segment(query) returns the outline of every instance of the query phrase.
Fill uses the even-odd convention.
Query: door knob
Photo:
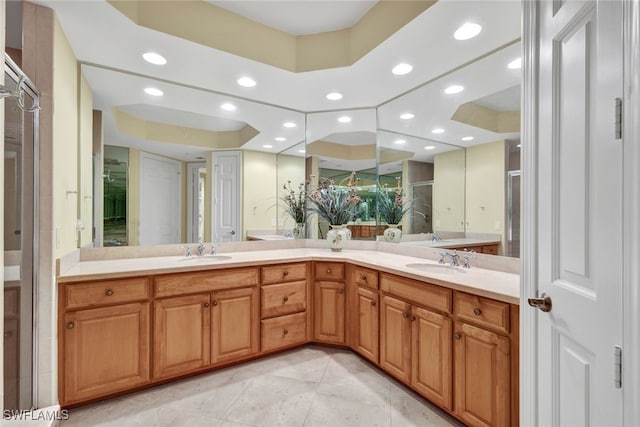
[[[552,308],[552,302],[551,298],[543,293],[540,298],[528,298],[528,304],[532,307],[537,308],[544,312],[550,312]]]
[[[236,234],[235,230],[233,230],[229,233],[232,235],[235,235]]]

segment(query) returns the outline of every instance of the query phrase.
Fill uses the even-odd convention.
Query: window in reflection
[[[127,177],[129,157],[129,148],[104,145],[103,185],[104,204],[103,206],[104,218],[104,246],[124,246],[128,245],[127,233]]]

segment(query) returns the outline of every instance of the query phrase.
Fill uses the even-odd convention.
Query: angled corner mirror
[[[372,109],[363,109],[323,112],[307,114],[306,176],[310,178],[310,189],[316,188],[322,179],[330,179],[340,191],[345,191],[350,176],[354,173],[357,180],[355,189],[360,201],[349,220],[346,224],[351,232],[351,238],[358,240],[374,240],[377,231],[376,216],[376,111]],[[307,235],[311,238],[325,238],[330,226],[330,221],[316,214],[307,219]]]
[[[497,242],[490,250],[502,255],[519,257],[520,125],[520,70],[509,65],[521,56],[521,43],[517,40],[462,65],[378,107],[378,149],[380,181],[395,185],[396,177],[400,178],[404,192],[414,205],[402,222],[404,240],[430,241],[434,233],[449,239],[465,238]]]

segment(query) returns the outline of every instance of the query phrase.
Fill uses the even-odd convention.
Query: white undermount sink
[[[465,274],[467,271],[462,268],[458,267],[452,267],[447,265],[424,263],[411,263],[406,265],[406,267],[422,271],[423,272],[439,274]]]
[[[182,257],[177,261],[187,263],[210,263],[229,260],[232,258],[230,256],[220,255],[211,255],[197,256],[192,256],[186,257]]]

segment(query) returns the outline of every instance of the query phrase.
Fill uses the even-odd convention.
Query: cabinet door
[[[208,366],[210,358],[210,306],[209,294],[200,294],[180,297],[174,297],[155,301],[154,322],[154,378],[164,378],[182,374]]]
[[[212,363],[227,361],[259,352],[260,315],[259,310],[259,291],[258,286],[252,287],[219,291],[212,293],[212,326],[211,330],[212,348]]]
[[[150,338],[149,319],[149,302],[127,304],[69,312],[64,315],[64,385],[63,400],[64,404],[100,396],[131,388],[149,382],[149,342]]]
[[[380,326],[380,365],[388,372],[402,381],[406,383],[410,383],[411,355],[411,308],[410,304],[404,302],[388,296],[381,297]]]
[[[356,300],[355,315],[357,316],[356,323],[356,329],[354,339],[354,347],[356,351],[374,363],[378,363],[379,348],[378,333],[379,326],[378,321],[378,294],[366,288],[358,286],[356,292]]]
[[[510,348],[509,339],[489,331],[463,323],[456,323],[454,351],[455,355],[455,382],[456,386],[455,409],[456,414],[466,423],[471,426],[487,426],[500,427],[509,425],[510,413]]]
[[[344,283],[340,282],[320,281],[316,281],[314,288],[314,338],[318,341],[341,344],[344,344],[345,332],[345,302]]]
[[[452,349],[452,320],[446,316],[426,309],[414,307],[412,317],[412,357],[411,384],[417,391],[438,405],[448,410],[452,410],[452,366],[453,362]]]

